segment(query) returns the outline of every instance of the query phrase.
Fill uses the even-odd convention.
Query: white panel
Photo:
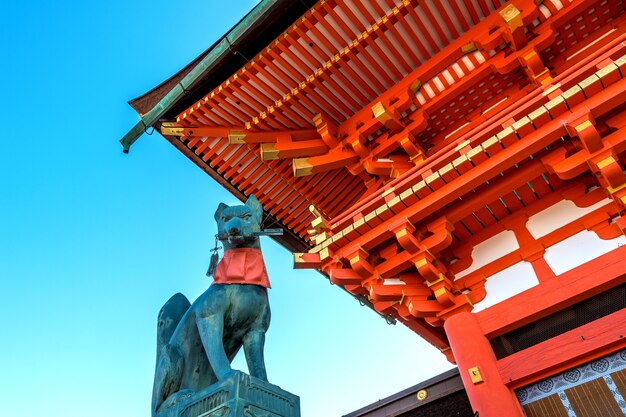
[[[578,219],[591,212],[612,202],[613,200],[606,198],[588,207],[582,208],[577,207],[573,201],[569,200],[563,200],[532,216],[528,220],[526,227],[534,238],[537,239],[550,233]]]
[[[472,54],[477,61],[481,64],[485,62],[485,58],[482,53],[481,51],[474,51]]]
[[[558,9],[556,10],[560,10],[564,7],[560,0],[550,0],[553,5]]]
[[[462,69],[458,63],[459,62],[456,62],[452,64],[452,68],[455,72],[459,78],[461,78],[465,75]]]
[[[495,108],[499,105],[507,100],[510,97],[506,96],[504,97],[496,103],[488,108],[482,111],[481,114],[485,114],[489,112],[491,110]]]
[[[446,135],[445,135],[444,139],[447,139],[455,134],[459,131],[464,128],[471,123],[469,121],[460,126],[458,128],[451,132]]]
[[[468,71],[472,71],[475,67],[472,61],[471,61],[467,55],[464,55],[461,59],[461,60],[466,66],[468,70]]]
[[[429,83],[423,85],[423,88],[430,98],[434,98],[436,95]]]
[[[580,54],[586,54],[582,56],[586,56],[588,54],[587,50],[594,50],[594,45],[598,44],[601,45],[603,44],[603,39],[608,36],[612,35],[612,33],[619,29],[613,28],[592,42],[583,47],[567,58],[566,61],[568,61]]]
[[[622,236],[609,240],[604,240],[600,238],[593,232],[585,230],[566,239],[546,249],[544,258],[555,274],[559,275],[574,268],[584,264],[619,247],[626,244],[626,236]]]
[[[455,280],[467,275],[472,272],[508,254],[520,248],[513,231],[503,231],[489,239],[485,240],[474,247],[472,253],[472,264],[464,270],[456,274]]]
[[[539,6],[539,8],[542,13],[545,17],[546,19],[550,17],[552,15],[550,11],[546,6],[542,4],[542,5]]]
[[[454,84],[455,80],[454,79],[450,73],[449,70],[445,70],[441,72],[441,73],[445,79],[448,83],[450,85]]]
[[[439,76],[435,76],[432,80],[436,88],[441,92],[445,91],[445,87],[443,83],[439,78]]]
[[[493,275],[486,280],[485,288],[487,293],[485,299],[475,305],[473,312],[477,312],[497,304],[507,299],[539,284],[537,277],[530,263],[525,261],[522,261]]]
[[[403,281],[399,279],[395,278],[386,278],[388,279],[384,279],[383,285],[405,285],[407,284]]]

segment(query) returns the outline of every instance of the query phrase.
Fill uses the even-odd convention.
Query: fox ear
[[[248,199],[245,204],[250,208],[259,223],[261,222],[262,218],[263,211],[261,203],[258,200],[254,195],[250,195]]]
[[[214,215],[215,220],[218,221],[219,221],[220,216],[223,211],[224,210],[229,207],[229,206],[223,203],[220,203]]]

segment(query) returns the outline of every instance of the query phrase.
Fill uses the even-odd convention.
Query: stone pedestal
[[[180,396],[175,405],[158,413],[158,417],[300,417],[300,402],[299,397],[269,383],[250,376],[237,370],[231,374],[224,380],[212,385],[201,391]]]

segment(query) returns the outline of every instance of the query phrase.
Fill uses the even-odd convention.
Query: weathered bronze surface
[[[194,417],[201,414],[190,413],[188,405],[204,397],[213,395],[213,390],[229,381],[241,381],[240,372],[232,370],[230,363],[243,345],[249,372],[255,384],[268,383],[264,360],[264,340],[270,321],[270,310],[267,293],[269,282],[260,252],[260,225],[263,211],[259,201],[251,195],[246,204],[229,207],[221,202],[214,216],[218,224],[218,237],[222,242],[225,251],[224,258],[218,265],[214,283],[192,304],[181,294],[175,294],[161,309],[158,321],[157,342],[158,346],[152,404],[152,417]],[[277,414],[267,409],[261,416],[299,416],[299,405],[297,414]],[[207,415],[233,416],[225,408],[223,413]],[[227,402],[236,398],[229,394]],[[249,410],[247,415],[258,415]],[[265,401],[261,395],[258,401]]]
[[[159,417],[295,417],[300,417],[300,404],[299,397],[283,390],[276,386],[238,371],[234,371],[224,379],[190,396],[181,396],[176,404],[159,412]]]

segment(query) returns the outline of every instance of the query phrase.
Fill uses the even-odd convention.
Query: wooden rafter
[[[620,216],[626,204],[624,86],[625,5],[597,0],[427,1],[384,1],[372,2],[321,1],[233,75],[184,112],[174,124],[163,123],[162,132],[187,149],[243,193],[257,195],[271,215],[313,247],[295,258],[296,266],[320,269],[335,283],[370,302],[383,315],[391,314],[443,350],[449,349],[439,326],[460,308],[468,310],[486,297],[485,280],[522,259],[530,263],[544,279],[553,279],[542,259],[544,249],[584,228],[604,237],[618,236],[626,227]],[[566,197],[580,204],[598,203],[600,197],[609,196],[608,204],[548,236],[531,240],[520,221]],[[471,263],[472,247],[504,230],[512,230],[524,246],[455,280]]]

